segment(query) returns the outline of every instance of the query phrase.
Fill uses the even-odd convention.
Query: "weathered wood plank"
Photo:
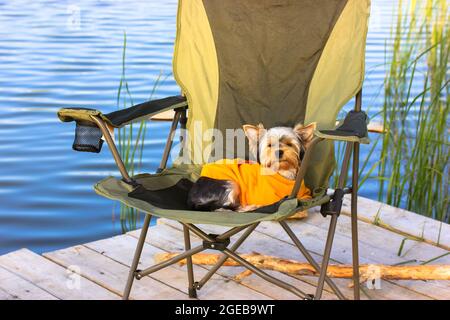
[[[22,249],[17,251],[9,253],[0,257],[0,265],[4,268],[16,274],[58,298],[71,300],[96,299],[116,299],[119,297],[111,292],[84,278],[80,277],[73,277],[73,273],[66,269],[26,249]]]
[[[257,252],[289,259],[294,259],[300,261],[304,261],[298,250],[285,237],[281,227],[274,227],[278,224],[269,222],[260,225],[257,230],[266,228],[273,233],[269,235],[262,232],[257,232],[252,235],[247,242],[244,243],[239,251],[247,253],[252,252]],[[369,295],[375,299],[393,299],[393,296],[397,296],[397,298],[414,299],[429,299],[430,297],[396,285],[389,281],[381,280],[382,288],[378,290],[370,290]],[[347,260],[351,258],[351,251],[337,249],[338,245],[336,245],[334,252],[336,251],[334,261],[338,263],[349,263],[346,261],[340,261],[343,255]],[[341,283],[340,287],[345,294],[350,297],[352,290],[348,289],[349,280],[340,279],[335,283]],[[208,232],[218,233],[223,232],[226,228],[207,225],[201,225],[201,227]],[[323,238],[315,238],[310,236],[308,244],[312,243],[317,247],[323,248],[323,244],[319,244],[316,242],[324,242]],[[169,225],[176,228],[179,228],[177,223],[166,219],[161,219],[161,223]],[[317,279],[310,277],[305,277],[295,277],[307,281],[312,281],[311,284],[315,284]],[[315,259],[320,263],[321,259],[321,255],[312,252]],[[311,233],[317,232],[317,230],[311,230]],[[372,262],[365,260],[364,263],[370,263]],[[309,250],[309,247],[305,241],[305,245]],[[280,242],[279,237],[284,240]],[[166,242],[171,241],[165,238]]]
[[[149,243],[167,252],[172,251],[184,251],[183,242],[180,241],[183,237],[181,230],[172,228],[163,224],[151,228],[146,240]],[[239,281],[244,286],[250,288],[260,293],[271,297],[274,299],[299,299],[296,296],[254,275],[251,275]],[[305,292],[310,293],[315,289],[310,285],[286,275],[271,271],[266,272],[282,280],[289,282],[298,287]],[[222,267],[218,272],[218,274],[227,278],[232,279],[238,274],[247,269],[240,267]],[[134,237],[139,237],[139,230],[128,233]],[[336,298],[328,293],[324,293],[324,298],[330,299],[334,299]],[[199,294],[200,295],[212,284],[208,283],[201,290]],[[210,266],[195,266],[196,268],[200,268],[203,270],[209,270]],[[234,296],[234,292],[229,290],[228,294],[230,298]],[[200,244],[198,238],[192,238],[197,241],[194,245]],[[204,271],[195,279],[199,280]]]
[[[358,218],[369,223],[375,223],[388,230],[420,239],[428,243],[450,250],[450,225],[412,212],[362,197],[358,197]],[[345,195],[342,213],[346,215],[350,215],[350,196]]]
[[[363,221],[358,223],[360,249],[360,253],[363,258],[369,253],[369,258],[376,263],[392,264],[409,262],[410,265],[416,262],[424,262],[443,255],[449,251],[421,241],[417,241],[410,238],[406,240],[405,236],[399,234]],[[450,285],[449,281],[434,281],[430,280],[425,282],[419,281],[394,281],[394,283],[437,299],[446,299],[450,298]],[[299,236],[309,232],[308,225],[313,225],[323,230],[322,234],[315,229],[310,233],[316,235],[325,236],[329,226],[329,219],[324,219],[321,215],[316,212],[311,212],[308,218],[299,222],[289,223]],[[348,239],[340,242],[345,244],[344,248],[346,252],[351,252],[351,231],[350,218],[346,216],[341,216],[338,220],[338,224],[336,230],[337,234]],[[450,254],[433,261],[433,263],[442,264],[450,264]],[[400,256],[398,256],[399,250],[404,241]],[[376,250],[366,249],[371,248],[379,248]],[[351,258],[349,254],[348,259]]]
[[[0,300],[57,300],[57,298],[46,291],[38,287],[32,283],[5,269],[0,266]]]
[[[69,248],[47,253],[44,256],[54,262],[66,267],[70,265],[77,265],[79,272],[82,276],[115,293],[121,296],[128,276],[129,269],[125,266],[95,251],[83,246],[75,246]],[[149,277],[145,277],[140,280],[134,282],[133,289],[131,293],[131,299],[188,299],[187,295],[177,290]]]
[[[418,262],[424,262],[450,252],[442,248],[424,242],[409,238],[381,227],[362,221],[358,222],[358,228],[359,244],[363,243],[372,247],[380,248],[385,252],[403,259],[406,261],[416,260]],[[297,226],[301,229],[307,227],[303,224],[313,225],[323,230],[328,231],[329,223],[330,219],[322,217],[318,211],[320,209],[310,210],[309,217],[299,222],[288,222],[292,226]],[[350,217],[343,215],[339,217],[336,232],[344,237],[351,239],[351,224]],[[442,257],[433,263],[450,264],[450,255]],[[403,246],[399,256],[398,254],[403,242]]]
[[[219,275],[215,275],[210,281],[198,294],[198,299],[229,299],[233,300],[252,299],[269,299],[266,295],[261,294]],[[133,257],[137,242],[136,238],[129,235],[124,235],[85,244],[85,246],[102,254],[120,263],[129,267]],[[174,265],[156,272],[149,276],[160,281],[183,292],[187,292],[188,285],[187,278],[187,272],[185,267]],[[164,251],[149,244],[145,244],[139,266],[141,270],[155,264],[154,257],[155,254],[164,252]],[[206,273],[205,269],[198,266],[194,266],[194,272],[197,280]],[[150,233],[153,229],[159,227],[150,227]]]
[[[155,121],[173,121],[173,119],[175,115],[175,111],[173,110],[166,110],[150,117],[150,120]]]
[[[175,114],[174,110],[168,110],[157,114],[150,117],[150,120],[155,121],[173,121]],[[385,131],[382,123],[378,122],[371,121],[367,126],[368,131],[374,133],[385,133]],[[337,125],[341,122],[337,121],[336,120],[336,125]]]

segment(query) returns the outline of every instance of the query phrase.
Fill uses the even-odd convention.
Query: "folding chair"
[[[76,121],[76,131],[73,149],[80,151],[100,152],[104,136],[122,177],[108,177],[95,185],[95,191],[102,196],[119,201],[146,214],[123,296],[127,300],[134,281],[186,258],[187,264],[188,292],[190,297],[196,297],[197,293],[228,258],[233,259],[262,278],[304,299],[320,299],[325,282],[340,299],[346,298],[326,274],[338,218],[340,214],[344,195],[351,194],[351,216],[354,298],[360,298],[359,279],[357,213],[358,169],[360,143],[369,143],[365,114],[361,109],[365,48],[370,4],[369,0],[226,0],[179,0],[173,65],[174,75],[183,95],[147,102],[107,114],[91,109],[70,108],[59,110],[58,115],[63,122]],[[231,212],[201,212],[189,210],[186,203],[187,193],[199,175],[202,163],[209,160],[201,156],[213,140],[206,132],[214,127],[224,134],[226,129],[240,128],[244,124],[263,123],[266,128],[281,125],[291,126],[300,122],[306,123],[317,122],[315,136],[302,161],[291,196],[272,205],[243,214]],[[279,280],[248,262],[235,252],[261,221],[277,221],[305,257],[320,273],[315,294],[306,293],[289,283]],[[154,174],[143,173],[130,177],[116,147],[110,130],[157,115],[168,110],[174,110],[173,120],[159,170]],[[137,268],[152,215],[178,221],[183,225],[185,252],[175,257],[143,270]],[[316,263],[285,220],[296,212],[320,205],[322,216],[331,216],[329,229],[321,265]],[[208,249],[220,251],[223,255],[216,265],[199,281],[194,280],[192,255]],[[190,157],[191,163],[175,163],[170,169],[166,167],[177,127],[186,130],[181,138],[183,158]],[[328,182],[335,166],[334,141],[344,141],[346,146],[337,188],[328,191]],[[221,235],[208,234],[200,229],[196,224],[209,224],[232,227]],[[355,107],[336,128],[336,120],[339,110],[354,96]],[[309,200],[297,200],[296,195],[303,180],[312,191],[313,198]],[[226,135],[223,151],[224,157],[233,156],[235,137]],[[201,245],[191,248],[190,231],[203,240]],[[353,158],[351,184],[346,185],[351,158]],[[242,231],[242,235],[231,245],[230,237]]]

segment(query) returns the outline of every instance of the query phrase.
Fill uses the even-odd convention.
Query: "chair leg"
[[[320,267],[319,265],[314,259],[304,246],[285,221],[280,221],[279,223],[303,255],[312,266],[320,273]],[[329,277],[325,275],[325,281],[331,288],[338,298],[343,300],[347,299],[345,297],[336,285]]]
[[[186,259],[187,263],[186,264],[187,268],[188,280],[188,293],[190,298],[197,298],[197,294],[196,289],[194,285],[194,276],[193,269],[192,256],[188,256]],[[185,251],[189,251],[191,248],[190,236],[189,229],[185,226],[183,226],[184,237],[185,247]]]
[[[148,229],[151,219],[151,215],[147,214],[146,213],[140,236],[137,244],[134,256],[130,269],[128,279],[124,291],[123,296],[123,300],[128,300],[129,298],[133,282],[135,277],[135,273],[137,269],[144,244]]]
[[[330,225],[326,242],[321,269],[320,273],[317,287],[316,292],[314,298],[316,300],[320,300],[322,295],[325,278],[331,254],[332,245],[336,229],[337,221],[338,216],[335,214],[331,216]]]
[[[355,143],[354,146],[353,159],[353,163],[351,203],[351,219],[352,241],[352,252],[353,274],[354,296],[355,301],[360,299],[360,288],[359,265],[358,238],[357,213],[357,204],[358,182],[359,160],[359,143]]]

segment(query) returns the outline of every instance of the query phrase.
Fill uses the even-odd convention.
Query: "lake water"
[[[78,153],[71,150],[74,124],[63,124],[56,118],[56,111],[62,107],[76,106],[98,108],[106,112],[116,109],[117,90],[121,75],[121,60],[124,31],[127,35],[127,77],[135,103],[147,100],[155,81],[161,72],[169,77],[159,87],[154,97],[158,98],[178,94],[179,90],[171,75],[171,61],[175,32],[176,0],[123,1],[99,0],[45,1],[17,0],[13,1],[0,1],[0,254],[25,247],[40,253],[122,233],[117,204],[95,194],[92,187],[94,183],[108,175],[118,174],[106,146],[101,154]],[[364,87],[364,107],[374,114],[383,100],[378,94],[383,82],[385,40],[389,35],[393,12],[397,1],[373,0],[367,47],[367,76]],[[169,127],[167,123],[149,123],[143,162],[145,171],[154,171],[158,165]],[[369,181],[362,188],[361,195],[376,199],[376,184]],[[364,146],[362,152],[367,152]]]

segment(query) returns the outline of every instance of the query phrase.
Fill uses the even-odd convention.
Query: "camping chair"
[[[76,121],[76,131],[73,149],[80,151],[100,152],[104,137],[123,177],[108,177],[95,185],[95,191],[102,196],[119,201],[146,214],[123,296],[128,300],[133,281],[185,259],[187,263],[188,291],[190,297],[196,297],[198,292],[229,257],[264,279],[304,299],[320,299],[326,282],[339,298],[346,299],[340,290],[326,275],[337,222],[345,194],[351,194],[351,216],[354,298],[359,299],[359,274],[357,220],[358,165],[360,143],[368,143],[366,116],[361,110],[361,89],[364,76],[364,60],[370,1],[366,0],[266,0],[262,1],[180,0],[178,5],[177,28],[173,65],[174,75],[183,95],[147,102],[107,114],[91,109],[72,108],[59,110],[58,115],[63,122]],[[213,127],[224,133],[226,129],[236,129],[247,123],[256,124],[261,122],[268,128],[278,125],[292,126],[297,123],[318,122],[315,136],[305,153],[291,195],[274,204],[247,213],[191,211],[186,205],[187,192],[199,175],[201,164],[209,160],[198,156],[211,145],[212,137],[205,133]],[[275,221],[279,223],[302,254],[320,273],[315,294],[306,293],[289,283],[279,280],[248,262],[235,252],[262,221]],[[149,118],[169,110],[174,110],[170,132],[159,169],[155,174],[144,173],[130,177],[114,143],[112,129]],[[143,270],[137,268],[152,215],[181,222],[184,232],[185,253]],[[321,265],[316,263],[285,220],[295,213],[319,205],[322,216],[331,216],[329,229]],[[220,251],[223,255],[216,265],[199,281],[195,281],[191,256],[208,249]],[[337,188],[328,191],[328,182],[335,166],[334,141],[345,141],[346,147]],[[180,157],[192,159],[190,164],[174,162],[173,168],[166,167],[178,125],[182,129]],[[356,97],[354,110],[336,128],[336,118],[341,109],[352,97]],[[208,224],[231,227],[221,235],[208,234],[200,229],[196,224]],[[309,200],[297,200],[296,195],[303,179],[312,192],[313,198]],[[223,148],[226,157],[233,157],[235,136],[227,136]],[[191,248],[190,231],[203,240],[201,245]],[[346,185],[351,157],[353,166],[351,184]],[[244,231],[238,240],[230,245],[230,237]]]

